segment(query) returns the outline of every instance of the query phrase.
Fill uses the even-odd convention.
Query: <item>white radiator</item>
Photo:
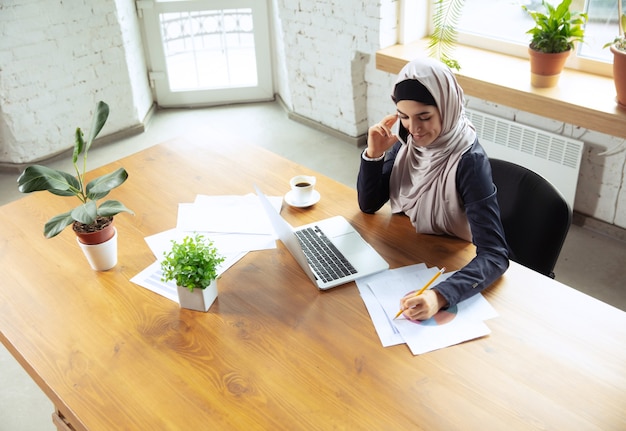
[[[480,143],[485,149],[489,157],[506,160],[525,167],[539,174],[550,181],[564,196],[573,210],[576,189],[583,147],[583,142],[527,126],[480,112],[467,109],[467,116],[475,126]]]

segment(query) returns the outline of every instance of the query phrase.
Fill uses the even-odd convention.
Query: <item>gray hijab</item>
[[[433,234],[447,234],[471,241],[472,237],[467,218],[456,187],[456,171],[461,156],[469,149],[476,139],[476,134],[474,128],[465,115],[463,91],[448,67],[436,60],[428,58],[421,58],[408,63],[401,71],[395,84],[408,79],[418,80],[431,94],[439,110],[442,123],[442,132],[428,147],[420,147],[414,144],[413,138],[409,135],[406,143],[398,152],[390,178],[390,202],[392,211],[396,213],[404,213],[408,216],[418,232]]]

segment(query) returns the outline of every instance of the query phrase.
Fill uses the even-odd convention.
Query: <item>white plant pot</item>
[[[204,289],[200,289],[196,288],[191,291],[185,287],[177,286],[180,307],[193,310],[207,312],[217,297],[218,292],[217,289],[217,283],[214,279],[209,286]]]
[[[117,263],[117,230],[114,228],[114,234],[112,238],[100,244],[90,245],[81,243],[78,239],[76,239],[92,269],[99,271],[105,271],[114,267]]]

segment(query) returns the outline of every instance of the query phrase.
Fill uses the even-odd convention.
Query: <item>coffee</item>
[[[314,176],[304,175],[296,175],[290,179],[289,183],[291,187],[290,197],[290,201],[298,205],[302,205],[311,202],[312,196],[313,196],[316,179]]]

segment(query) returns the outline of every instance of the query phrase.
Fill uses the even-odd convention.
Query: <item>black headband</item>
[[[396,104],[402,100],[410,100],[419,102],[428,105],[437,106],[437,105],[432,95],[424,85],[415,79],[407,79],[397,83],[394,89],[393,99]]]

